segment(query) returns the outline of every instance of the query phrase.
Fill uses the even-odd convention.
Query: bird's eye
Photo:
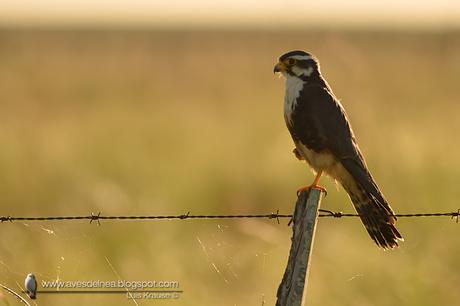
[[[286,60],[286,63],[291,66],[295,64],[297,62],[296,59],[290,58]]]

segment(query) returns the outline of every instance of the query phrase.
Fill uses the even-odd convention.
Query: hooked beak
[[[282,63],[280,62],[278,63],[274,66],[273,73],[281,72],[285,72],[286,70],[286,66]]]

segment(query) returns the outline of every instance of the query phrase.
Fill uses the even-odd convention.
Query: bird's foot
[[[310,186],[305,186],[298,189],[297,191],[297,195],[298,197],[301,193],[301,192],[312,189],[316,189],[319,190],[325,194],[326,197],[328,193],[327,191],[324,187],[317,185],[308,185]]]
[[[298,148],[294,148],[293,151],[292,151],[298,160],[304,160],[304,158],[297,149]]]

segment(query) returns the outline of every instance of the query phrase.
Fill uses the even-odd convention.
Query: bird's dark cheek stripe
[[[307,69],[310,66],[308,62],[306,61],[299,61],[297,64],[298,67],[303,69]]]
[[[305,82],[309,80],[311,78],[309,76],[303,74],[299,76],[298,76],[301,80],[305,81]]]

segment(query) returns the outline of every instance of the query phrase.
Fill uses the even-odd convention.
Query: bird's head
[[[275,66],[273,72],[276,73],[280,73],[287,78],[292,77],[296,77],[305,80],[307,79],[315,73],[319,73],[319,66],[318,62],[314,56],[306,52],[298,50],[294,50],[286,53],[279,57],[279,62]]]
[[[35,279],[35,275],[31,273],[27,275],[27,278],[31,278]]]

